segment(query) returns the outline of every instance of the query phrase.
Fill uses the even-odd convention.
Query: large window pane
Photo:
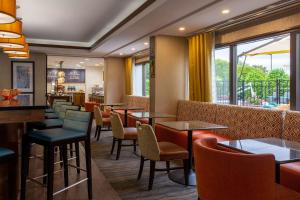
[[[150,65],[151,64],[147,63],[144,65],[145,73],[145,96],[150,96]]]
[[[214,102],[224,104],[228,104],[230,103],[230,99],[229,97],[230,93],[229,82],[229,57],[230,52],[229,48],[223,48],[219,49],[215,49],[215,59],[214,76],[213,74],[214,82],[214,90],[213,95]]]
[[[240,44],[237,47],[238,60],[237,71],[237,96],[239,105],[250,106],[256,106],[269,108],[277,107],[285,109],[289,106],[290,98],[290,35],[283,35],[281,36],[274,37],[248,43]]]
[[[143,65],[135,65],[133,68],[133,95],[138,96],[143,96]]]

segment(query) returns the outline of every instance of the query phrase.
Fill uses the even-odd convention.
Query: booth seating
[[[254,108],[231,105],[221,105],[208,103],[189,101],[179,101],[177,109],[177,121],[183,121],[196,120],[228,126],[228,129],[225,129],[213,131],[197,131],[193,132],[193,139],[201,139],[209,137],[214,137],[218,139],[218,141],[223,141],[233,139],[255,138],[260,137],[281,137],[283,121],[283,113],[282,111],[259,108]],[[159,141],[169,141],[186,148],[187,142],[187,132],[178,132],[156,124],[156,133]]]
[[[128,95],[127,95],[125,100],[125,104],[129,105],[127,106],[140,107],[144,109],[139,111],[145,111],[145,112],[149,111],[150,107],[150,104],[149,97],[136,96]],[[128,115],[128,127],[135,127],[136,125],[137,118],[136,118],[132,116]],[[115,110],[120,116],[124,124],[124,111],[120,110]],[[148,119],[142,119],[144,120],[139,120],[143,123],[148,123]],[[137,110],[133,111],[135,112],[140,112]],[[128,111],[128,113],[132,112],[132,111]]]
[[[195,168],[197,181],[197,189],[200,199],[219,200],[219,199],[226,200],[240,199],[247,200],[261,199],[262,200],[295,200],[300,198],[300,194],[275,183],[275,157],[271,154],[261,154],[259,155],[228,151],[217,144],[217,140],[214,138],[207,138],[205,139],[194,141]]]
[[[215,131],[197,131],[193,133],[193,140],[202,139],[209,137],[214,137],[219,141],[237,139],[272,137],[281,138],[300,142],[300,112],[294,111],[284,111],[272,109],[245,107],[233,105],[223,105],[208,103],[189,101],[179,101],[177,109],[177,120],[181,121],[188,120],[198,120],[228,126],[228,129],[224,129]],[[281,165],[281,175],[280,179],[282,184],[290,188],[300,192],[300,162],[295,162]],[[155,126],[158,141],[165,141],[172,142],[186,148],[187,144],[187,132],[180,132],[169,129],[160,125]]]

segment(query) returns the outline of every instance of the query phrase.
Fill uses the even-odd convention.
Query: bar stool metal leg
[[[80,159],[79,146],[79,142],[75,142],[75,146],[76,156],[76,162],[77,170],[77,174],[80,174],[80,168],[79,170],[80,166]]]
[[[92,179],[91,158],[91,156],[90,141],[88,138],[85,142],[85,154],[86,162],[87,178],[88,178],[87,182],[88,190],[88,194],[89,200],[91,200],[93,195],[92,194]]]
[[[21,172],[21,185],[20,200],[25,200],[26,192],[26,182],[29,170],[29,164],[30,144],[28,142],[26,135],[23,135],[22,142],[22,155]]]
[[[51,144],[48,148],[47,156],[48,158],[48,164],[47,169],[48,173],[47,186],[47,200],[53,200],[53,190],[54,168],[54,148]]]

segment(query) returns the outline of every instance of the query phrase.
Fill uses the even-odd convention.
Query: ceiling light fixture
[[[21,36],[23,37],[12,39],[4,38],[0,38],[0,47],[7,48],[24,48],[26,44],[26,40],[24,35]]]
[[[20,38],[22,35],[22,22],[19,20],[14,21],[16,22],[5,24],[0,24],[0,38]],[[1,3],[1,0],[0,1]]]
[[[8,57],[11,59],[28,59],[29,58],[29,54],[8,54]]]
[[[223,11],[222,9],[222,14],[229,14],[230,12],[230,10],[228,9],[224,9]]]
[[[95,66],[100,66],[100,64],[96,63]]]
[[[132,52],[133,51],[137,50],[135,48],[131,48]]]
[[[146,46],[150,44],[147,42],[145,42],[144,45],[146,45]]]
[[[85,63],[81,61],[80,64],[84,64]]]
[[[184,27],[179,27],[178,30],[181,31],[185,31],[187,29]]]
[[[89,59],[87,58],[84,60],[89,61]]]
[[[122,53],[118,54],[121,56],[124,54]]]
[[[29,53],[29,49],[28,44],[27,45],[26,43],[24,48],[3,48],[3,52],[9,54],[24,54],[22,55],[27,54]]]
[[[0,0],[0,24],[12,23],[16,21],[16,0]]]

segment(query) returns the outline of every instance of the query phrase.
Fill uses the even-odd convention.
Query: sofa
[[[177,107],[177,120],[182,121],[197,120],[228,126],[228,129],[225,129],[213,131],[197,131],[193,132],[193,140],[201,139],[209,137],[214,137],[219,141],[239,139],[270,137],[284,138],[288,140],[299,141],[300,143],[300,112],[294,111],[284,111],[273,109],[269,109],[249,107],[245,107],[234,105],[224,105],[191,101],[179,100]],[[281,165],[281,184],[297,191],[300,192],[300,162],[295,162]],[[187,132],[179,132],[157,124],[155,130],[158,141],[167,141],[172,142],[185,148],[187,148]]]

